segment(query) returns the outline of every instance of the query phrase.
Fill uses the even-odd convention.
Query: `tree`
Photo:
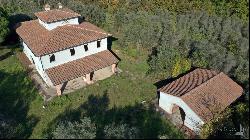
[[[3,40],[7,35],[9,33],[8,24],[9,24],[8,17],[9,16],[7,11],[2,7],[0,7],[0,42],[3,41]]]
[[[249,118],[247,117],[249,113],[249,108],[247,104],[243,103],[237,103],[237,105],[226,108],[223,112],[219,113],[220,112],[215,113],[213,119],[207,123],[203,125],[201,130],[200,137],[205,139],[206,138],[216,138],[220,137],[227,138],[236,138],[235,135],[235,133],[240,131],[240,127],[243,127],[244,130],[248,132],[249,128]],[[249,133],[248,133],[243,132],[244,136],[244,138],[249,138]],[[213,107],[213,111],[217,109]],[[214,106],[221,106],[218,104]]]
[[[157,49],[158,54],[157,52],[155,55],[151,56],[151,58],[149,61],[150,68],[149,72],[156,72],[164,77],[175,77],[182,73],[186,72],[186,71],[190,70],[191,66],[191,64],[190,60],[186,58],[181,54],[180,50],[174,47],[166,46],[159,46]]]
[[[106,15],[106,9],[102,9],[104,8],[97,6],[99,5],[95,5],[91,3],[87,4],[83,4],[79,1],[68,1],[67,4],[68,7],[74,10],[82,15],[86,21],[88,21],[100,27],[104,27],[102,26],[105,25]]]
[[[52,133],[52,138],[59,139],[94,139],[96,136],[96,125],[91,122],[90,118],[84,117],[84,118],[79,121],[81,122],[63,122],[59,123],[56,128]]]
[[[106,125],[104,128],[104,130],[105,138],[110,139],[110,138],[113,139],[133,139],[138,138],[138,132],[137,128],[133,127],[130,127],[126,124],[122,124],[114,125],[116,124],[112,124],[110,125]]]
[[[211,120],[207,123],[203,125],[201,129],[200,136],[203,139],[212,138],[218,136],[220,136],[226,138],[226,137],[228,138],[232,137],[235,132],[229,130],[233,130],[234,128],[234,124],[232,123],[232,119],[230,118],[232,110],[229,108],[220,113],[221,114],[215,114],[217,115],[213,117],[215,118]]]
[[[190,69],[190,67],[198,67],[218,70],[222,71],[230,76],[234,76],[242,84],[248,83],[249,74],[248,73],[249,62],[248,60],[249,40],[248,24],[246,24],[234,17],[230,18],[224,18],[209,14],[203,11],[190,12],[179,14],[159,10],[157,13],[158,18],[161,23],[160,36],[152,37],[157,44],[150,55],[148,60],[150,68],[149,71],[154,72],[157,77],[164,78],[172,76],[175,77],[184,72]]]
[[[249,116],[248,118],[249,112],[249,104],[247,103],[241,103],[237,104],[234,108],[235,108],[234,112],[236,123],[241,125],[245,130],[245,132],[243,132],[244,137],[243,135],[243,137],[247,139],[249,138]]]
[[[121,41],[123,46],[134,46],[139,49],[140,48],[146,48],[150,50],[152,47],[156,46],[158,42],[157,42],[160,36],[161,30],[161,25],[159,21],[158,17],[143,11],[140,11],[136,13],[131,13],[124,15],[126,17],[122,17],[120,14],[122,13],[118,13],[116,16],[116,20],[120,23],[117,24],[120,25],[122,24],[123,28],[122,29]]]

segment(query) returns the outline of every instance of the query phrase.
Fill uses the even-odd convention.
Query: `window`
[[[67,20],[63,21],[62,24],[65,24],[70,22]]]
[[[50,57],[50,63],[55,61],[55,55],[53,53]]]
[[[85,52],[86,51],[88,51],[88,45],[84,45]]]
[[[101,41],[99,39],[97,42],[97,48],[101,47]]]
[[[72,49],[70,49],[71,56],[75,55],[75,51],[73,47]]]
[[[30,56],[32,60],[33,64],[35,64],[34,59],[33,60],[32,56]]]

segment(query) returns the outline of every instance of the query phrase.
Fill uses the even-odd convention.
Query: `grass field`
[[[41,96],[39,96],[31,81],[15,56],[10,56],[0,62],[0,112],[5,116],[12,119],[15,124],[12,134],[19,138],[43,138],[49,134],[49,133],[59,121],[68,120],[77,120],[84,116],[90,117],[97,125],[100,131],[102,130],[103,126],[112,122],[127,123],[138,127],[141,131],[141,136],[145,138],[156,138],[160,135],[166,135],[170,138],[183,138],[182,134],[172,126],[172,124],[163,118],[157,113],[152,110],[149,104],[150,101],[156,98],[156,88],[154,85],[154,80],[146,76],[148,66],[146,61],[148,56],[142,52],[131,49],[122,49],[113,44],[113,51],[122,59],[118,66],[123,72],[101,81],[99,81],[85,88],[77,90],[73,93],[54,98],[45,109],[42,108],[43,100]],[[146,105],[141,105],[141,101],[146,101]],[[101,132],[96,134],[101,138]]]

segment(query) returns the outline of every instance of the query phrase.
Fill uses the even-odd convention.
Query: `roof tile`
[[[67,19],[73,18],[81,16],[80,14],[76,13],[75,12],[71,10],[66,8],[61,8],[63,9],[56,9],[45,11],[43,11],[35,13],[36,16],[41,20],[47,23],[58,21],[62,20]]]
[[[48,76],[51,80],[54,85],[57,85],[70,80],[74,79],[78,77],[84,76],[84,75],[92,72],[119,62],[118,58],[117,58],[108,50],[107,50],[88,56],[66,63],[47,69],[46,72]]]
[[[86,43],[100,39],[105,38],[111,35],[103,30],[92,24],[88,22],[84,22],[78,25],[68,25],[60,26],[50,31],[46,30],[38,21],[39,20],[33,20],[31,21],[27,21],[22,23],[20,27],[18,27],[16,31],[36,56],[39,56],[52,53],[58,51],[63,50],[68,48]]]
[[[236,83],[226,75],[223,72],[219,73],[215,71],[204,69],[197,69],[185,75],[174,81],[159,89],[161,92],[175,96],[180,97],[197,115],[201,117],[204,122],[208,121],[212,119],[215,113],[219,113],[222,111],[232,103],[239,97],[242,95],[243,89]]]

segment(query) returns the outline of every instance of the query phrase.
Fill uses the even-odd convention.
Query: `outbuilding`
[[[158,89],[159,99],[159,107],[170,114],[176,113],[174,112],[179,111],[184,125],[198,134],[200,131],[202,125],[212,120],[215,115],[216,114],[220,113],[232,103],[238,99],[242,94],[243,90],[241,86],[240,86],[225,74],[222,72],[218,72],[213,70],[201,69],[199,68],[194,70],[166,85]]]

